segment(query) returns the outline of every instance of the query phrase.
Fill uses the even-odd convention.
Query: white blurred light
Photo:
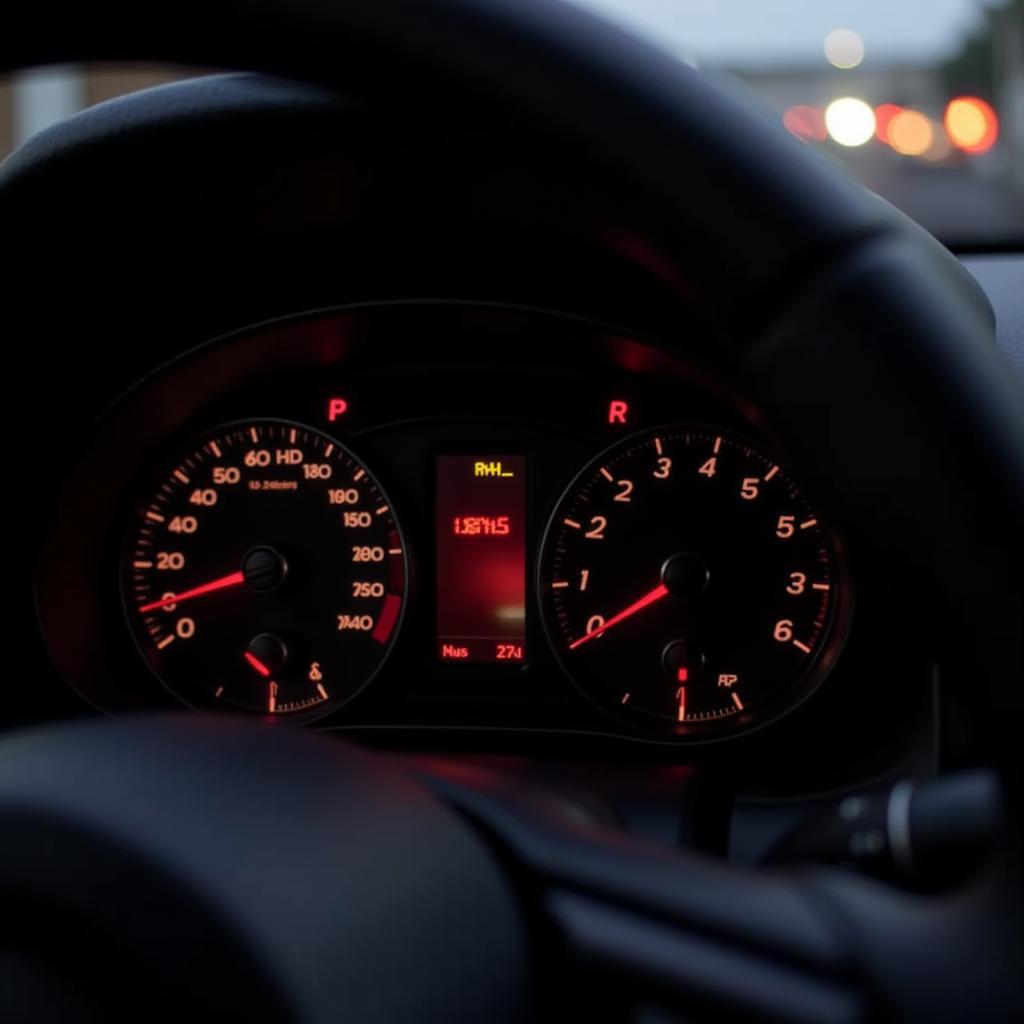
[[[832,101],[825,110],[825,124],[829,135],[836,143],[848,147],[857,147],[865,144],[874,136],[876,125],[875,114],[871,107],[862,100],[852,97],[844,97]]]
[[[834,66],[841,69],[849,69],[857,67],[864,60],[865,48],[862,37],[855,31],[845,28],[839,28],[830,32],[825,39],[824,48],[825,54],[829,62]]]

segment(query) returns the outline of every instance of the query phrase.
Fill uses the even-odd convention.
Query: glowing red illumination
[[[382,644],[387,642],[395,625],[401,606],[401,598],[396,594],[388,593],[375,627],[371,635],[374,640]]]
[[[610,618],[597,628],[570,643],[569,649],[574,650],[591,639],[601,635],[614,626],[629,618],[663,598],[669,593],[665,584],[661,584],[626,608]]]
[[[613,400],[609,403],[608,416],[608,424],[625,424],[627,421],[629,406],[627,402],[620,400]]]
[[[269,678],[271,671],[262,661],[250,652],[246,651],[243,657],[256,672],[265,678]]]
[[[680,683],[686,683],[688,679],[688,669],[684,667],[680,667],[677,672],[677,678]]]
[[[471,516],[455,517],[453,521],[453,534],[460,536],[508,536],[510,532],[510,520],[508,515],[501,516]]]
[[[526,552],[525,547],[525,457],[521,455],[482,456],[478,455],[440,455],[436,464],[436,501],[437,657],[443,662],[514,663],[525,659]]]
[[[804,140],[823,141],[828,137],[823,114],[817,107],[805,105],[796,105],[787,109],[782,118],[784,126],[794,135]]]
[[[904,108],[896,104],[884,103],[875,108],[876,136],[880,141],[886,144],[890,142],[888,131],[891,123],[895,117],[902,113]]]
[[[328,422],[334,422],[348,411],[348,403],[344,398],[336,397],[331,397],[328,402]]]
[[[238,585],[244,583],[244,575],[240,570],[228,575],[178,594],[173,594],[140,607],[139,611],[143,613],[177,604],[215,591]]]
[[[943,120],[946,132],[954,146],[970,154],[979,154],[990,150],[996,143],[999,133],[999,119],[991,105],[984,100],[973,96],[956,97],[948,103]]]

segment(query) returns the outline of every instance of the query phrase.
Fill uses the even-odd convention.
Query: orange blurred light
[[[876,135],[879,140],[887,144],[889,143],[888,131],[891,121],[904,110],[898,104],[884,103],[875,108],[876,126]]]
[[[888,142],[896,152],[906,156],[919,156],[925,153],[932,145],[934,138],[934,132],[931,121],[923,114],[917,111],[907,109],[894,116],[888,125]]]
[[[999,124],[995,110],[985,101],[976,97],[959,97],[950,101],[945,111],[944,120],[945,129],[952,143],[966,152],[974,154],[982,153],[992,148],[998,138]]]
[[[824,118],[820,110],[816,107],[805,105],[797,105],[787,109],[783,115],[783,124],[790,132],[799,138],[807,140],[824,141],[827,135]]]

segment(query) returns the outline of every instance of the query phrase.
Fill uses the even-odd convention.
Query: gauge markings
[[[374,675],[393,644],[404,606],[406,571],[403,540],[385,493],[349,451],[310,427],[269,420],[225,427],[166,469],[166,476],[154,483],[150,502],[139,506],[136,531],[126,550],[124,586],[128,616],[143,654],[166,685],[190,704],[220,703],[265,714],[283,715],[346,702]]]
[[[837,560],[819,520],[785,470],[756,445],[723,431],[698,427],[664,427],[629,437],[599,455],[573,482],[551,516],[542,546],[538,584],[544,623],[566,671],[593,701],[637,726],[683,738],[718,735],[714,723],[733,719],[749,725],[778,713],[820,680],[821,652],[828,649],[834,614],[831,576]],[[623,692],[623,677],[635,684]]]

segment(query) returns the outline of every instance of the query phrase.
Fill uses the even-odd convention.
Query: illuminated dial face
[[[193,706],[247,709],[269,715],[311,716],[339,706],[360,691],[383,663],[397,632],[404,606],[406,561],[400,529],[387,499],[367,468],[339,443],[306,426],[266,419],[223,427],[169,465],[136,508],[123,567],[124,600],[129,622],[143,655],[163,683]]]
[[[540,599],[549,638],[568,673],[599,706],[643,730],[700,740],[742,730],[778,715],[806,694],[823,673],[834,650],[841,590],[836,554],[824,524],[783,469],[757,445],[711,428],[674,426],[635,435],[603,453],[576,478],[554,512],[542,548],[539,577]]]

